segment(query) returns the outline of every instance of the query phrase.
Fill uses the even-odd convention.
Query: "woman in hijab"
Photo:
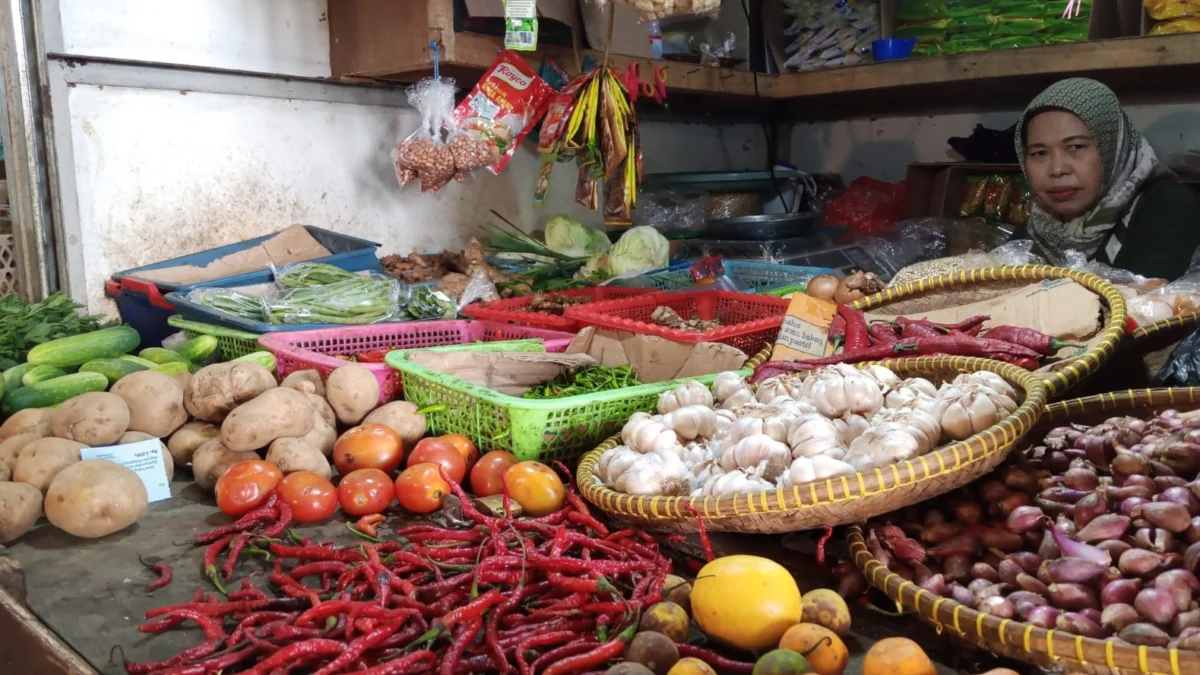
[[[1065,79],[1047,88],[1030,103],[1016,127],[1017,153],[1034,197],[1033,211],[1024,234],[1034,242],[1034,251],[1056,265],[1067,264],[1066,252],[1075,250],[1088,258],[1149,277],[1174,279],[1184,274],[1200,241],[1200,195],[1179,181],[1158,159],[1153,149],[1132,125],[1111,89],[1096,81],[1082,78]]]

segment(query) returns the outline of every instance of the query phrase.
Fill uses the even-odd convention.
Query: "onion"
[[[869,295],[880,292],[885,288],[885,284],[874,273],[857,270],[838,282],[833,295],[834,301],[841,305],[849,304]],[[809,286],[811,288],[812,280]]]
[[[825,300],[833,300],[838,288],[840,281],[837,277],[831,274],[822,274],[812,278],[808,283],[806,293],[810,296]]]

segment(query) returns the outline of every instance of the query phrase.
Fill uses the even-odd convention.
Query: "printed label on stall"
[[[793,295],[772,353],[771,360],[784,361],[794,361],[825,356],[829,347],[828,334],[831,323],[836,311],[836,304],[800,293]]]
[[[506,29],[505,36],[505,48],[523,51],[536,51],[538,27],[536,0],[504,0],[504,12]]]
[[[142,481],[147,493],[149,503],[168,499],[172,496],[161,449],[162,445],[160,439],[150,439],[145,441],[116,446],[84,448],[80,451],[82,459],[105,459],[121,465],[135,472]]]

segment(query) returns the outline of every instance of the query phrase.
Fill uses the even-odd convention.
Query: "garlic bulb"
[[[893,422],[907,425],[920,434],[918,440],[922,442],[921,455],[938,446],[942,433],[942,429],[937,419],[929,412],[916,408],[884,408],[870,421],[874,427],[889,422]]]
[[[936,402],[937,389],[932,382],[923,378],[909,378],[898,383],[885,397],[885,406],[892,409],[909,408],[916,408],[931,412]]]
[[[1015,389],[1005,380],[1000,376],[995,373],[988,371],[976,371],[978,372],[960,374],[951,384],[957,386],[968,384],[978,384],[983,385],[1002,395],[1015,400],[1017,396]]]
[[[798,415],[818,412],[816,408],[808,402],[792,399],[788,397],[778,397],[767,404],[784,412],[792,413]]]
[[[733,446],[725,450],[719,460],[722,467],[727,471],[738,469],[745,469],[762,466],[761,476],[767,480],[772,480],[786,469],[791,459],[791,451],[787,446],[763,434],[758,434],[743,439]]]
[[[694,467],[712,459],[712,455],[711,451],[707,445],[701,443],[691,442],[683,446],[682,458],[686,466],[688,466],[690,471],[694,474]]]
[[[679,439],[675,432],[665,426],[660,416],[647,416],[628,422],[622,430],[622,440],[631,449],[642,454],[657,451],[671,451],[682,457],[682,450]]]
[[[794,460],[786,473],[781,476],[778,486],[782,488],[798,485],[802,485],[816,481],[843,475],[852,475],[857,472],[851,465],[843,461],[823,456],[799,457]]]
[[[644,412],[634,412],[630,417],[622,428],[621,435],[622,443],[627,446],[631,445],[631,440],[634,430],[638,428],[644,421],[651,420],[653,416]]]
[[[597,463],[595,475],[600,482],[610,487],[614,484],[615,480],[623,474],[641,455],[625,446],[618,446],[603,452]]]
[[[680,441],[690,441],[700,438],[711,438],[716,432],[716,415],[712,408],[702,405],[689,405],[677,409],[663,416],[662,423],[664,427],[673,431]]]
[[[900,378],[892,371],[884,366],[872,364],[862,367],[859,371],[872,378],[880,387],[884,395],[900,382]]]
[[[739,418],[727,429],[725,441],[729,444],[735,443],[746,437],[757,434],[764,434],[781,443],[787,442],[788,435],[791,427],[798,415],[794,413],[759,404],[751,404],[733,411]]]
[[[850,366],[842,364],[817,369],[805,380],[801,397],[812,403],[822,415],[832,418],[840,417],[848,413],[856,413],[871,416],[883,405],[883,396],[879,385],[873,378]]]
[[[619,476],[614,479],[612,486],[614,490],[628,494],[641,495],[681,496],[689,493],[691,489],[688,469],[679,456],[671,452],[651,452],[640,456]]]
[[[749,388],[743,388],[735,392],[721,402],[720,407],[727,410],[735,410],[755,401],[754,395]]]
[[[716,435],[726,432],[731,425],[739,418],[731,411],[723,409],[718,409],[714,411]]]
[[[1016,403],[1010,398],[983,385],[975,384],[968,384],[963,386],[943,388],[939,393],[937,401],[932,413],[941,426],[945,435],[954,440],[963,440],[997,423],[1005,416],[1016,408]]]
[[[852,443],[844,460],[859,472],[869,471],[903,461],[921,454],[924,438],[917,438],[922,434],[909,425],[892,422],[887,422],[873,428],[862,435]]]
[[[776,489],[775,484],[762,478],[761,472],[753,471],[746,471],[739,468],[726,473],[707,483],[704,488],[702,494],[714,496],[722,496],[743,493],[754,493]]]
[[[788,434],[787,441],[792,451],[792,457],[811,457],[827,453],[831,450],[842,447],[841,433],[833,422],[818,414],[808,414],[801,416],[794,421]]]
[[[762,403],[767,403],[775,399],[783,397],[796,400],[801,394],[801,387],[794,377],[782,375],[764,380],[758,387],[756,394],[757,400]]]
[[[744,379],[737,372],[726,371],[717,375],[711,388],[711,392],[715,401],[719,403],[723,402],[741,390],[750,390]]]
[[[855,439],[867,430],[871,428],[871,424],[864,416],[852,413],[848,413],[840,418],[832,420],[838,431],[843,444],[847,446]]]
[[[702,384],[693,380],[685,383],[668,392],[661,394],[658,401],[658,410],[659,414],[665,414],[689,405],[701,405],[711,408],[714,404],[713,394]]]

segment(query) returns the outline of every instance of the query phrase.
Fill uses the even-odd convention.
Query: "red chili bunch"
[[[594,670],[621,656],[637,628],[640,610],[662,599],[663,585],[672,565],[649,535],[631,528],[613,532],[596,520],[573,488],[568,494],[568,507],[541,518],[495,517],[479,512],[458,484],[450,483],[471,528],[455,529],[419,524],[397,531],[396,539],[348,547],[302,539],[295,543],[269,541],[265,550],[274,560],[269,580],[280,597],[272,597],[246,580],[224,599],[198,592],[192,603],[149,610],[139,631],[157,634],[193,622],[204,631],[205,641],[161,662],[125,664],[129,675],[201,675],[218,671],[272,675],[297,668],[323,675],[348,672],[363,675],[482,672],[558,675]],[[227,538],[234,561],[233,541],[284,533],[278,499],[233,524],[196,537],[199,543],[210,542],[210,552]],[[215,553],[205,556],[206,575],[215,576]],[[258,532],[257,523],[271,523]],[[276,516],[259,518],[273,509]]]
[[[273,491],[267,501],[261,506],[251,511],[229,525],[198,534],[194,538],[194,544],[207,546],[203,559],[205,575],[222,594],[227,593],[221,581],[231,579],[241,554],[247,551],[268,558],[267,551],[255,545],[276,541],[287,532],[292,520],[291,507]],[[226,560],[218,575],[217,562],[221,553],[227,551]]]

